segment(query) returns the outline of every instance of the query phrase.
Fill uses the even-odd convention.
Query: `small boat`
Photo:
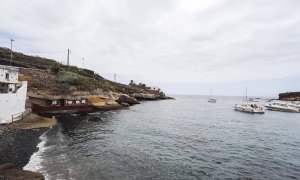
[[[247,85],[246,87],[246,92],[245,90],[246,97],[245,101],[246,99],[247,102],[243,104],[236,104],[233,106],[236,111],[248,113],[252,113],[263,114],[265,112],[263,108],[263,107],[256,105],[258,104],[253,103],[249,103],[249,101],[247,95]]]
[[[264,109],[261,107],[253,103],[244,103],[246,104],[242,104],[240,105],[236,104],[233,106],[236,111],[244,112],[249,113],[254,113],[252,114],[256,113],[261,114],[265,113]]]
[[[295,102],[288,103],[289,106],[294,107],[298,109],[300,112],[300,103],[296,102]]]
[[[300,110],[296,107],[290,105],[286,103],[278,102],[273,102],[275,103],[271,103],[264,106],[269,110],[275,111],[290,112],[300,112]]]
[[[209,97],[208,102],[212,103],[216,103],[216,99],[212,98],[210,98]]]
[[[211,94],[208,100],[208,102],[212,103],[216,103],[216,99],[212,97],[212,88],[211,90]]]

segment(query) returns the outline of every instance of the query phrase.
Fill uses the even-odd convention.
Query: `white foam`
[[[26,166],[23,167],[23,170],[27,170],[42,173],[45,177],[45,179],[50,179],[47,177],[49,177],[47,173],[43,168],[42,165],[42,159],[41,157],[43,153],[48,148],[44,145],[46,145],[46,133],[48,132],[44,132],[39,138],[41,141],[37,146],[39,150],[32,155],[29,161]]]

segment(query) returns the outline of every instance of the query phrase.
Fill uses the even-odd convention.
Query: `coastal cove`
[[[300,179],[300,50],[300,1],[291,0],[245,1],[214,0],[120,1],[111,0],[97,1],[46,1],[28,0],[25,5],[23,0],[4,0],[1,5],[0,22],[0,180],[197,180],[201,179],[290,180]]]
[[[132,79],[128,85],[105,79],[95,72],[90,70],[68,65],[64,65],[54,60],[32,56],[25,55],[21,53],[14,52],[14,61],[8,59],[9,49],[4,48],[0,48],[0,72],[1,78],[0,101],[2,106],[0,116],[0,142],[2,146],[0,148],[1,155],[0,160],[0,177],[26,179],[30,176],[37,176],[39,180],[43,175],[33,172],[20,170],[28,161],[32,153],[37,150],[36,146],[39,140],[40,133],[45,131],[56,124],[56,119],[52,117],[59,115],[65,115],[95,113],[112,110],[125,109],[136,104],[140,104],[140,101],[152,101],[173,99],[172,97],[168,97],[160,88],[147,86],[142,83],[136,84]],[[94,121],[101,121],[101,118],[94,118]]]
[[[100,179],[151,179],[155,178],[168,179],[228,178],[281,179],[292,179],[300,177],[300,160],[299,153],[300,135],[298,130],[300,126],[300,114],[269,111],[265,115],[240,113],[232,110],[232,104],[240,101],[241,97],[217,97],[218,104],[207,103],[207,96],[175,96],[176,101],[157,101],[145,102],[127,109],[80,115],[57,116],[58,124],[40,137],[39,149],[32,157],[24,169],[42,173],[48,179]],[[94,119],[102,119],[98,122]]]

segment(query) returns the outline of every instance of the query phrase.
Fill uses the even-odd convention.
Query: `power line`
[[[24,53],[37,54],[54,54],[63,53],[66,51],[64,50],[62,51],[56,51],[42,52],[35,52],[27,51],[21,53]]]

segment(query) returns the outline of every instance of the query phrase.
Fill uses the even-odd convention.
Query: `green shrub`
[[[90,88],[90,78],[80,77],[79,80],[79,85],[81,90],[89,90]]]
[[[60,70],[60,63],[59,63],[55,61],[52,63],[51,69],[54,73],[58,73]]]
[[[58,79],[59,83],[67,83],[73,85],[79,85],[80,82],[79,81],[80,77],[81,76],[75,73],[64,71],[59,71],[58,74]]]
[[[108,90],[112,91],[115,91],[115,88],[111,85],[109,81],[104,81],[102,87],[104,91],[110,91]]]

